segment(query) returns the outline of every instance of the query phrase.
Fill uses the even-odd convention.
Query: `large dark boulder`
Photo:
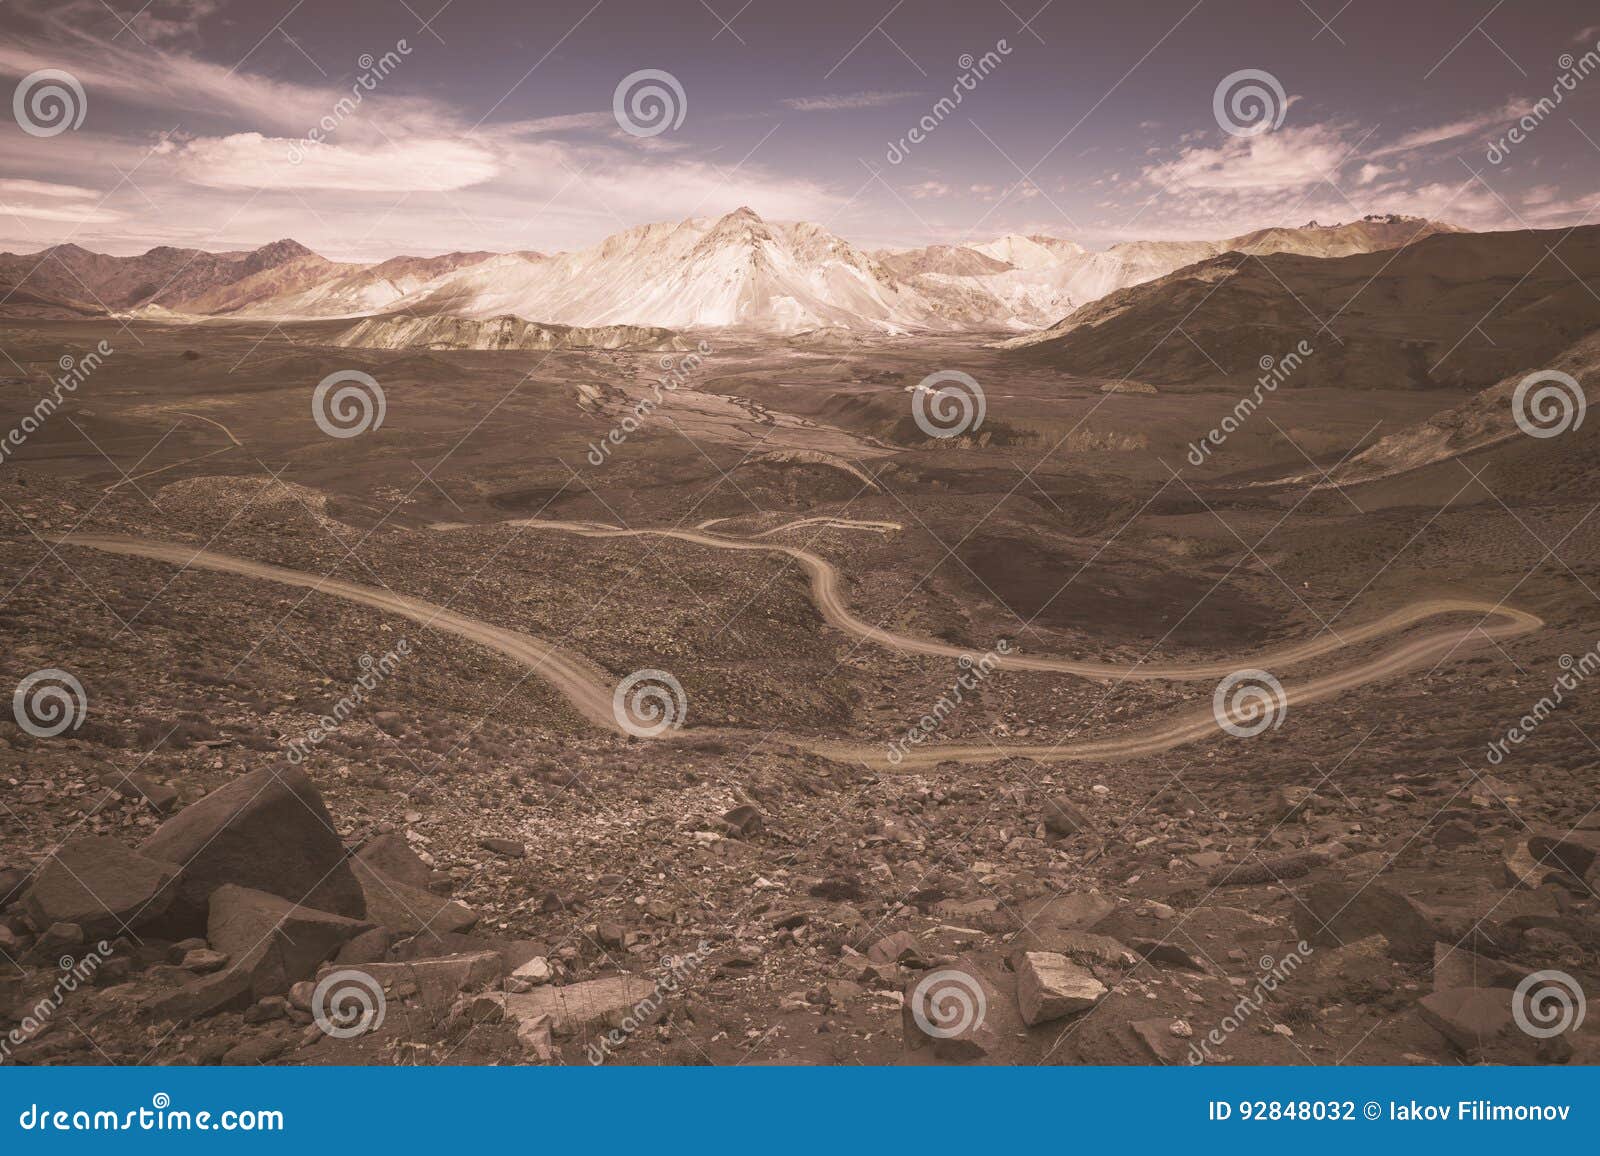
[[[302,771],[284,765],[250,773],[214,791],[163,824],[139,849],[146,856],[180,865],[178,895],[160,929],[175,937],[205,933],[209,895],[227,883],[263,891],[311,908],[358,919],[366,915],[362,890],[348,863],[345,849],[319,793]]]
[[[19,905],[34,927],[41,931],[55,923],[76,924],[89,940],[115,936],[158,920],[173,902],[177,891],[173,884],[179,872],[174,864],[134,851],[106,836],[69,839],[40,866]]]

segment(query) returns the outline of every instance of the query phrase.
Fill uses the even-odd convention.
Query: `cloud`
[[[1370,151],[1367,156],[1375,159],[1419,150],[1450,141],[1475,136],[1489,129],[1516,119],[1528,111],[1529,105],[1524,101],[1511,101],[1501,108],[1443,124],[1411,131],[1391,142]]]
[[[1182,189],[1278,190],[1305,188],[1338,170],[1349,148],[1338,132],[1330,126],[1312,125],[1246,137],[1230,137],[1218,148],[1189,147],[1181,150],[1178,159],[1145,167],[1143,179],[1160,187],[1175,186]]]
[[[86,187],[25,179],[0,178],[0,213],[15,217],[46,221],[84,224],[113,222],[123,219],[121,214],[100,205],[101,194]]]
[[[618,128],[614,112],[586,112],[545,117],[498,126],[502,132],[532,136],[564,133],[582,130],[598,130],[609,131]]]
[[[786,98],[780,102],[792,110],[803,112],[834,111],[883,107],[916,96],[916,92],[868,90],[863,92],[806,97]]]
[[[479,144],[447,139],[412,139],[400,144],[360,147],[331,143],[312,144],[251,132],[216,138],[201,138],[172,148],[182,175],[191,182],[216,189],[291,189],[310,188],[372,192],[395,191],[451,191],[488,181],[500,171],[493,154]]]
[[[934,180],[929,180],[908,187],[907,190],[913,199],[925,199],[945,197],[950,195],[952,191],[950,186],[942,182]]]

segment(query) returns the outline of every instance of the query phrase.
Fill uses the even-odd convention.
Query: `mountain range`
[[[111,257],[68,244],[27,255],[0,254],[0,315],[85,316],[108,312],[285,319],[446,316],[482,320],[511,316],[537,325],[594,328],[621,326],[690,330],[736,326],[780,334],[832,328],[867,333],[898,333],[928,330],[1025,332],[1054,324],[1085,304],[1226,252],[1334,257],[1392,249],[1454,228],[1418,218],[1376,216],[1343,225],[1274,228],[1214,241],[1137,241],[1094,253],[1060,237],[1008,235],[985,243],[874,251],[856,248],[819,224],[767,222],[745,207],[718,218],[644,225],[626,230],[578,253],[454,252],[432,257],[399,256],[371,266],[330,261],[289,239],[249,251],[217,253],[163,246],[133,257]]]
[[[1600,325],[1600,299],[1589,285],[1600,279],[1600,225],[1563,230],[1528,230],[1482,233],[1435,233],[1397,250],[1320,258],[1286,250],[1250,257],[1234,252],[1202,260],[1155,279],[1113,291],[1067,315],[1050,329],[1004,343],[1017,360],[1087,377],[1130,378],[1165,387],[1248,386],[1263,373],[1262,357],[1281,358],[1305,340],[1312,352],[1300,356],[1292,372],[1292,386],[1485,389],[1506,376],[1542,367]]]

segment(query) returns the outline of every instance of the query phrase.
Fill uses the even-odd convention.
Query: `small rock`
[[[1052,952],[1025,952],[1018,967],[1017,998],[1024,1022],[1032,1026],[1091,1008],[1108,994],[1108,989],[1087,970],[1069,961],[1065,955]]]
[[[484,837],[479,840],[479,846],[498,855],[509,858],[524,858],[526,854],[526,846],[521,842],[511,839],[496,837]]]

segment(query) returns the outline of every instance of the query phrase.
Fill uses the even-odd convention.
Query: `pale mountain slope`
[[[350,348],[419,348],[439,350],[521,350],[592,349],[646,351],[684,351],[691,345],[672,330],[637,326],[611,326],[591,328],[535,324],[511,315],[482,319],[447,316],[386,315],[365,319],[336,339],[334,345]]]
[[[495,253],[481,252],[453,252],[431,257],[398,256],[374,265],[357,267],[344,274],[272,300],[268,306],[286,316],[329,316],[366,314],[385,310],[406,296],[417,293],[441,278],[497,257]],[[542,254],[515,254],[531,261],[543,260]]]

